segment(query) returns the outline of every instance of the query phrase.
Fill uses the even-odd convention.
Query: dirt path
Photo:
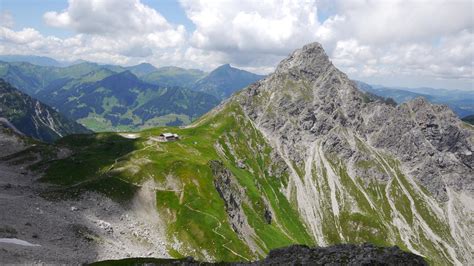
[[[195,212],[197,212],[212,218],[217,221],[218,224],[219,225],[212,229],[213,232],[221,237],[225,240],[227,240],[227,238],[216,230],[222,227],[222,223],[221,222],[218,218],[211,214],[195,209],[189,206],[189,203],[187,203],[183,205],[185,206],[185,207]],[[224,249],[225,248],[235,255],[245,260],[246,261],[250,261],[250,259],[245,257],[231,249],[232,248],[227,247],[228,244],[232,243],[232,240],[229,240],[227,243],[223,244]]]

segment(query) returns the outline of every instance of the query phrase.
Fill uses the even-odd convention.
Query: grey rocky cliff
[[[363,116],[366,120],[359,132],[365,135],[371,144],[375,147],[384,149],[395,155],[404,165],[410,174],[414,177],[440,201],[447,201],[446,185],[456,191],[465,191],[472,195],[474,191],[474,146],[472,141],[473,131],[464,128],[461,122],[447,106],[430,104],[423,98],[417,98],[395,108],[391,108],[371,105],[363,111]]]
[[[383,219],[380,212],[376,213],[394,242],[399,237],[408,249],[416,253],[428,247],[416,247],[412,244],[422,238],[429,238],[438,250],[448,250],[442,254],[454,264],[461,264],[474,258],[471,248],[474,244],[473,224],[474,172],[474,131],[463,124],[447,106],[430,104],[424,98],[418,98],[398,106],[371,99],[357,88],[355,83],[333,65],[319,43],[311,43],[294,52],[279,64],[274,73],[248,87],[233,97],[229,102],[238,102],[248,117],[276,152],[274,160],[283,160],[290,175],[290,183],[281,189],[290,201],[294,202],[313,234],[318,244],[323,245],[330,243],[321,225],[334,222],[336,231],[344,240],[344,229],[339,225],[341,212],[360,213],[360,208],[367,204],[373,209],[382,200],[389,211]],[[434,219],[448,228],[449,235],[435,227],[430,219]],[[407,202],[403,205],[393,197],[401,194]],[[353,188],[347,187],[349,177]]]
[[[219,161],[210,161],[209,164],[212,170],[214,178],[214,185],[221,198],[223,199],[229,222],[233,229],[241,239],[245,241],[255,250],[262,255],[263,252],[254,241],[253,237],[255,234],[254,230],[249,224],[243,208],[244,203],[248,204],[249,200],[246,198],[246,194],[243,188],[239,184],[231,172]],[[271,213],[269,214],[271,218]]]
[[[46,142],[53,142],[58,139],[67,135],[74,134],[80,134],[91,133],[91,131],[74,121],[62,115],[52,108],[33,98],[18,90],[2,79],[0,79],[0,118],[3,124],[24,135]]]
[[[221,161],[210,161],[209,163],[213,172],[214,178],[215,176],[214,182],[216,189],[220,196],[224,201],[225,207],[229,217],[233,230],[237,232],[238,234],[242,234],[242,230],[245,223],[247,223],[246,217],[242,207],[243,200],[242,197],[244,197],[245,193],[239,185],[235,181],[232,173],[227,169],[224,166]]]
[[[389,153],[401,161],[408,171],[413,176],[440,201],[447,201],[446,185],[457,191],[463,190],[473,195],[474,174],[473,165],[474,160],[473,131],[462,127],[462,123],[447,106],[430,104],[421,97],[396,107],[379,102],[365,102],[364,95],[349,78],[331,63],[320,44],[312,43],[293,53],[279,64],[274,73],[265,79],[252,85],[237,96],[248,116],[262,129],[279,140],[290,159],[298,164],[302,164],[304,159],[308,154],[307,145],[321,138],[325,152],[338,154],[343,160],[357,160],[358,151],[345,144],[338,130],[342,128],[377,148]],[[379,174],[378,179],[387,180],[386,176]]]

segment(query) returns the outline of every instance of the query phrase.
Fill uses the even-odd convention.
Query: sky
[[[146,62],[158,67],[170,65],[209,71],[222,64],[229,63],[233,66],[262,74],[271,73],[279,62],[295,49],[311,42],[320,42],[334,64],[352,78],[375,84],[404,87],[425,87],[474,90],[474,1],[468,0],[250,0],[0,0],[0,54],[16,54],[48,56],[60,61],[86,60],[100,63],[130,65]]]

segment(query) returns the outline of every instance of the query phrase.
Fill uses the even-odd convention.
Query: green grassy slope
[[[167,230],[170,243],[177,242],[183,243],[179,249],[169,245],[170,253],[177,257],[190,256],[206,260],[209,256],[216,260],[234,261],[259,258],[271,249],[288,245],[292,243],[315,244],[294,208],[279,190],[287,181],[287,176],[272,176],[268,171],[272,166],[269,156],[270,149],[265,143],[262,137],[252,126],[237,106],[230,105],[216,116],[204,118],[198,126],[189,128],[159,128],[143,131],[138,139],[126,139],[114,133],[103,133],[91,136],[73,136],[62,139],[59,144],[67,146],[74,151],[74,155],[67,159],[54,162],[49,168],[43,180],[64,186],[63,190],[56,191],[52,196],[61,197],[70,197],[84,190],[93,190],[103,193],[120,202],[125,202],[133,197],[134,191],[146,180],[152,178],[156,184],[157,208],[164,219],[169,221]],[[233,173],[239,185],[247,191],[248,202],[243,205],[249,223],[255,231],[253,238],[263,253],[259,254],[252,251],[244,241],[233,231],[228,219],[223,202],[214,186],[214,177],[208,163],[212,160],[219,160]],[[177,133],[182,137],[181,141],[161,143],[149,139],[167,131]],[[271,225],[265,222],[263,210],[263,201],[268,201],[275,213]],[[236,157],[245,158],[246,170],[236,167]]]
[[[87,189],[106,194],[116,201],[126,204],[146,180],[154,179],[156,195],[157,209],[167,226],[168,249],[170,254],[178,258],[189,256],[202,260],[228,261],[249,260],[263,257],[269,250],[294,243],[313,245],[327,245],[339,243],[360,243],[369,242],[384,246],[398,245],[404,250],[421,254],[434,265],[454,264],[458,246],[455,238],[450,231],[449,222],[429,193],[402,173],[399,162],[393,158],[372,148],[342,128],[340,134],[342,138],[353,139],[357,148],[368,160],[359,162],[355,167],[384,173],[389,181],[383,182],[369,176],[354,176],[349,164],[330,154],[324,154],[317,146],[321,144],[316,142],[314,158],[303,165],[282,160],[244,114],[237,102],[229,102],[200,119],[188,128],[165,127],[150,129],[135,134],[133,138],[127,138],[115,133],[104,133],[88,136],[71,136],[63,139],[57,144],[69,147],[74,152],[72,157],[51,163],[42,181],[63,185],[62,189],[48,195],[54,197],[72,197]],[[210,161],[219,161],[223,167],[232,173],[231,179],[237,183],[242,199],[242,208],[251,229],[250,240],[235,232],[226,210],[226,205],[215,187],[215,177]],[[181,140],[173,142],[157,142],[152,139],[165,131],[180,134]],[[268,208],[273,215],[270,224],[265,216]],[[316,212],[319,220],[312,220],[308,210]]]
[[[39,98],[94,131],[130,131],[158,126],[187,124],[218,104],[218,100],[212,96],[186,89],[161,87],[143,82],[129,71],[115,73],[102,67],[100,70],[91,72],[80,79],[69,79],[55,82],[43,91]]]

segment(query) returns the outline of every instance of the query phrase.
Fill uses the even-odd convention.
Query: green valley
[[[180,125],[186,123],[198,117],[219,103],[217,99],[205,94],[178,87],[161,87],[143,82],[129,71],[115,73],[103,68],[98,72],[93,72],[85,76],[80,80],[72,80],[55,88],[49,89],[38,95],[38,98],[55,107],[61,112],[83,124],[94,131],[123,131],[149,127],[169,125]],[[93,80],[97,77],[105,77],[96,81],[88,82],[83,80]]]
[[[100,65],[95,63],[85,62],[64,67],[50,66],[41,66],[23,62],[0,62],[0,76],[26,93],[46,103],[68,117],[75,120],[93,131],[124,131],[137,130],[159,126],[168,126],[186,125],[211,109],[232,93],[263,77],[251,73],[228,67],[223,71],[221,67],[208,74],[199,70],[170,67],[156,68],[152,65],[143,63],[135,66],[124,67],[115,65]]]

